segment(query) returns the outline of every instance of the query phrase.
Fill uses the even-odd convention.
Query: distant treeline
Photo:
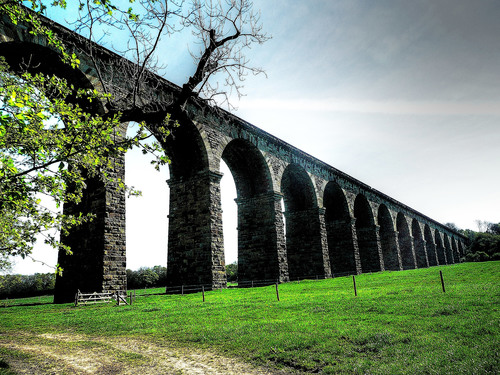
[[[127,276],[127,289],[131,290],[136,289],[150,288],[159,287],[165,287],[167,279],[167,268],[159,265],[151,268],[147,267],[142,267],[135,271],[128,269],[126,270]]]
[[[19,298],[36,296],[48,294],[53,294],[55,283],[55,273],[46,273],[42,274],[38,273],[33,275],[21,275],[17,274],[9,275],[0,275],[0,299],[11,298]]]
[[[32,297],[42,295],[53,294],[55,285],[55,273],[50,273],[40,274],[38,273],[33,275],[21,275],[17,274],[9,275],[0,275],[0,299]],[[167,268],[162,266],[155,266],[153,267],[142,267],[135,271],[127,269],[127,290],[160,287],[165,287],[167,284]],[[237,264],[233,263],[226,266],[228,281],[233,282],[237,280]]]
[[[476,232],[469,229],[463,230],[458,229],[458,231],[469,238],[470,244],[465,250],[465,256],[462,260],[469,262],[480,262],[494,260],[500,260],[500,223],[494,223],[476,220],[480,231]],[[458,228],[453,228],[453,224],[446,224],[453,229]]]

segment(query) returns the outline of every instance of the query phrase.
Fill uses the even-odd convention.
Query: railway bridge
[[[211,107],[202,100],[192,100],[187,107],[191,120],[180,125],[164,145],[172,161],[170,168],[170,205],[168,235],[168,285],[206,284],[213,288],[226,287],[220,184],[220,166],[222,159],[230,169],[236,185],[238,213],[238,269],[240,282],[255,280],[276,280],[282,282],[314,275],[322,278],[376,271],[411,269],[456,263],[463,254],[466,239],[458,233],[396,200],[226,111]],[[59,254],[59,263],[64,269],[64,276],[57,279],[55,302],[71,301],[77,289],[84,291],[113,291],[126,289],[125,193],[114,186],[104,184],[98,180],[89,180],[83,201],[79,206],[64,209],[95,213],[95,220],[72,231],[63,241],[73,249],[73,255]],[[79,87],[101,89],[94,62],[84,56],[89,41],[50,20],[43,20],[81,60],[79,68],[73,69],[61,63],[56,51],[49,46],[43,37],[30,34],[26,27],[11,24],[7,18],[2,16],[0,26],[0,53],[13,68],[23,61],[30,61],[35,70],[61,76]],[[143,101],[173,100],[181,88],[151,73],[144,82]],[[97,64],[131,66],[130,62],[104,48],[98,47]],[[123,155],[115,159],[114,177],[124,178],[125,164]],[[128,78],[124,72],[122,77],[107,77],[116,86],[126,88]],[[155,127],[151,125],[150,130],[155,134]],[[127,123],[119,131],[126,131]]]

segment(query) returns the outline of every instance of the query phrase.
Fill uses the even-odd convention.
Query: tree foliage
[[[237,282],[238,280],[238,266],[237,262],[234,262],[225,266],[227,279],[228,282]]]
[[[127,270],[127,289],[139,289],[157,287],[165,287],[167,279],[167,268],[158,265],[151,268],[147,267],[140,267],[138,271]]]
[[[232,90],[241,96],[241,83],[248,73],[261,73],[262,69],[250,67],[244,53],[253,43],[262,43],[269,38],[263,33],[258,14],[252,10],[252,3],[248,0],[185,1],[181,0],[130,0],[126,3],[108,0],[79,0],[78,5],[79,15],[71,26],[88,39],[87,47],[75,53],[68,50],[52,29],[46,27],[39,17],[51,6],[65,8],[70,5],[64,0],[33,0],[26,2],[18,0],[0,0],[0,11],[15,24],[22,24],[33,34],[45,39],[47,45],[57,51],[62,62],[76,70],[83,57],[94,65],[102,90],[80,89],[60,77],[46,75],[30,66],[10,66],[0,59],[0,267],[8,266],[7,255],[29,257],[40,233],[44,235],[46,243],[56,248],[65,247],[58,240],[58,233],[65,234],[74,227],[93,219],[92,215],[62,213],[61,206],[66,202],[79,203],[88,177],[97,177],[122,189],[126,188],[123,181],[115,181],[109,171],[113,170],[114,157],[135,146],[142,147],[144,153],[156,154],[155,167],[169,162],[161,144],[179,122],[191,121],[185,105],[193,98],[203,97],[207,100],[223,99],[218,102],[227,103]],[[199,48],[191,51],[196,68],[173,101],[143,100],[144,85],[161,67],[155,54],[163,37],[188,28],[197,39]],[[116,50],[136,64],[103,64],[97,57],[97,42],[104,42],[111,33],[124,32],[129,35],[126,47]],[[129,138],[119,131],[122,123],[135,120],[140,123],[138,132]],[[128,85],[119,87],[107,78],[115,76],[128,77]],[[159,140],[151,143],[149,129],[153,128]],[[92,110],[96,103],[103,107],[102,111]],[[31,11],[23,7],[23,3],[30,3]],[[215,77],[223,73],[226,77],[221,80]]]
[[[42,274],[38,273],[33,275],[21,275],[17,274],[13,275],[0,275],[0,299],[29,297],[49,294],[53,293],[55,282],[55,275],[52,273],[46,273]]]
[[[468,233],[471,242],[466,251],[465,261],[477,261],[500,260],[500,224],[477,220],[476,222],[480,222],[479,228],[484,230],[484,232],[474,232],[469,230]]]

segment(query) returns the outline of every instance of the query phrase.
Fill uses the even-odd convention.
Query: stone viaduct
[[[170,167],[170,204],[168,236],[168,285],[201,284],[215,288],[226,286],[220,189],[220,161],[224,160],[233,175],[237,190],[238,222],[238,259],[239,281],[266,280],[284,282],[299,278],[312,277],[329,278],[334,276],[378,271],[411,269],[456,263],[463,254],[466,239],[458,233],[352,177],[225,111],[212,108],[200,100],[191,102],[189,109],[193,122],[179,126],[165,146],[172,160]],[[95,213],[97,218],[91,223],[74,230],[64,241],[72,246],[74,254],[70,256],[60,253],[59,262],[64,269],[64,276],[57,279],[55,302],[71,301],[77,289],[84,291],[126,290],[125,195],[113,186],[106,186],[100,181],[90,180],[82,205],[64,209]],[[14,67],[24,60],[30,60],[35,70],[62,76],[80,87],[99,88],[95,67],[80,54],[81,64],[77,70],[64,66],[43,38],[32,35],[21,25],[14,26],[2,15],[0,26],[0,54]],[[158,76],[150,75],[143,101],[153,97],[171,101],[180,88]],[[44,20],[69,47],[78,53],[87,47],[84,39],[58,24]],[[132,64],[100,46],[99,59],[102,64]],[[116,159],[114,175],[124,178],[124,157]],[[115,85],[126,85],[127,77],[113,77]],[[283,198],[285,210],[283,214],[281,203]]]

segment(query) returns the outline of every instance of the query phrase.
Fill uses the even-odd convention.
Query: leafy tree
[[[152,268],[146,267],[141,267],[138,271],[127,270],[127,289],[138,289],[156,287],[164,287],[166,284],[166,274],[167,268],[162,266],[157,265]]]
[[[481,223],[477,225],[485,231],[483,232],[474,232],[469,230],[469,237],[471,240],[470,246],[466,250],[465,261],[477,261],[500,260],[500,224],[491,223],[486,221],[476,220],[476,223]]]
[[[105,183],[114,182],[122,189],[126,188],[123,181],[113,181],[114,157],[135,146],[157,155],[156,167],[169,162],[160,144],[177,124],[192,121],[185,105],[191,100],[223,98],[218,102],[227,103],[232,91],[241,96],[241,84],[247,73],[261,73],[262,69],[250,67],[243,51],[255,43],[262,43],[268,39],[249,0],[191,1],[189,6],[180,0],[129,0],[129,7],[123,7],[123,3],[107,0],[78,1],[80,14],[73,24],[75,30],[88,38],[88,46],[77,53],[69,53],[64,44],[39,17],[50,6],[66,8],[67,2],[63,0],[29,0],[32,11],[22,7],[22,0],[0,0],[0,12],[16,24],[22,23],[30,33],[46,39],[47,44],[57,51],[62,62],[74,69],[78,68],[82,56],[94,65],[102,90],[82,89],[74,86],[61,77],[46,75],[29,65],[9,66],[4,60],[0,60],[0,243],[1,267],[7,267],[6,255],[26,257],[30,255],[40,233],[45,236],[45,242],[56,248],[70,249],[58,241],[58,233],[65,234],[74,227],[93,219],[92,215],[70,214],[60,211],[63,203],[77,203],[81,200],[87,177],[100,177]],[[151,72],[161,68],[155,55],[162,37],[186,28],[190,29],[198,40],[200,48],[192,53],[196,67],[194,74],[188,78],[174,101],[166,102],[141,96],[146,83],[155,77]],[[95,41],[101,41],[111,30],[128,32],[130,38],[126,48],[118,52],[132,59],[135,65],[102,64],[96,56]],[[120,129],[121,123],[135,120],[141,124],[135,136],[126,137]],[[113,86],[105,77],[122,75],[130,78],[127,88]],[[150,142],[151,135],[146,129],[146,121],[149,128],[154,128],[158,141]],[[225,73],[223,84],[219,86],[216,76]],[[95,102],[104,106],[101,112],[95,111]],[[55,209],[45,203],[48,201],[55,205]]]
[[[445,223],[444,225],[451,229],[456,231],[459,232],[460,230],[455,223]]]
[[[53,293],[55,282],[55,275],[52,273],[40,274],[38,273],[33,275],[0,275],[0,298],[13,298],[37,296],[40,295]]]
[[[232,282],[236,282],[238,279],[238,266],[237,262],[235,262],[225,266],[226,269],[227,281]]]
[[[486,232],[492,234],[496,235],[500,235],[500,223],[488,223],[488,227]]]

